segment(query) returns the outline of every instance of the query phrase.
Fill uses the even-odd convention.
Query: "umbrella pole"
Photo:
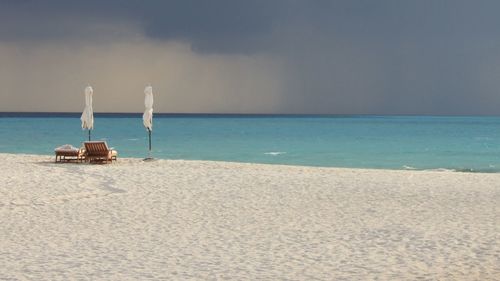
[[[151,155],[151,135],[152,133],[150,129],[148,127],[148,131],[149,147],[148,154],[147,158],[144,159],[144,161],[150,161],[154,160],[152,156]]]
[[[151,131],[152,130],[148,129],[149,137],[149,152],[151,155]]]
[[[88,133],[88,140],[91,141],[91,131],[89,128]]]

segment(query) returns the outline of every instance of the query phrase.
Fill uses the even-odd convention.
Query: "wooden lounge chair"
[[[85,150],[85,159],[91,163],[108,163],[117,160],[117,151],[112,149],[108,148],[106,141],[90,141],[84,142]]]
[[[73,161],[77,162],[81,162],[85,159],[84,153],[84,149],[79,149],[74,147],[70,145],[64,145],[60,147],[59,147],[54,150],[55,154],[55,162],[69,162]]]

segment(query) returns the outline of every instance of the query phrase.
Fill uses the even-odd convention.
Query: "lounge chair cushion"
[[[58,147],[53,150],[56,152],[63,152],[69,153],[74,152],[78,153],[80,149],[77,148],[69,144],[65,144],[65,145]]]

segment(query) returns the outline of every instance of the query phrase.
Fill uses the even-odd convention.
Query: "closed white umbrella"
[[[151,158],[151,136],[153,124],[152,125],[153,113],[153,95],[152,88],[151,86],[147,86],[144,91],[145,95],[145,111],[143,115],[143,123],[148,132],[149,140],[149,157],[147,158]]]
[[[86,129],[88,130],[88,134],[89,142],[91,139],[91,131],[93,128],[94,122],[93,113],[92,102],[93,90],[91,86],[87,86],[85,89],[85,107],[81,116],[82,128],[82,129]]]

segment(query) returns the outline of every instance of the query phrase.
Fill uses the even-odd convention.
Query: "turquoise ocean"
[[[454,117],[410,116],[341,116],[319,115],[213,115],[155,114],[152,141],[153,149],[152,154],[155,158],[172,159],[209,160],[332,167],[407,169],[427,170],[440,169],[475,172],[500,172],[500,117]],[[55,147],[65,144],[71,144],[78,147],[87,139],[87,132],[82,130],[78,113],[0,113],[0,153],[22,153],[51,155]],[[106,140],[108,144],[118,150],[120,157],[147,157],[148,135],[142,124],[142,114],[96,114],[92,140]]]

